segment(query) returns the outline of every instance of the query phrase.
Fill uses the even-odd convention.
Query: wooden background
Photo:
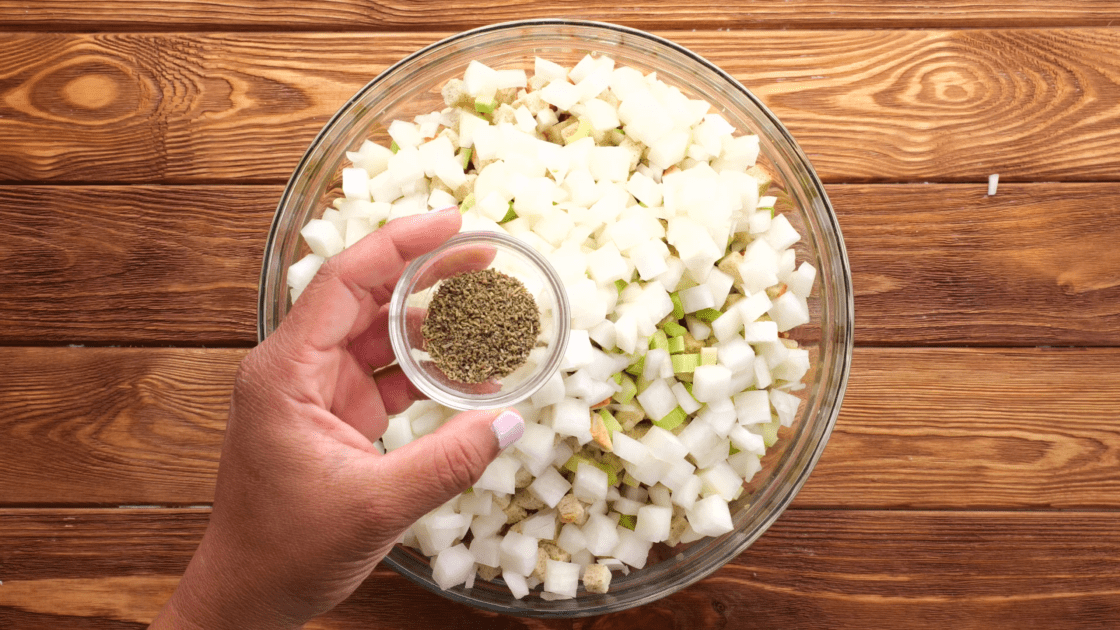
[[[142,629],[169,595],[205,527],[233,371],[255,339],[256,286],[266,231],[284,182],[315,133],[339,105],[387,64],[456,30],[509,19],[549,16],[607,20],[655,31],[696,50],[743,80],[789,126],[825,180],[846,237],[856,291],[857,343],[847,398],[826,453],[796,502],[754,546],[707,580],[647,607],[590,619],[552,623],[494,616],[447,603],[386,570],[312,628],[389,628],[1113,628],[1120,627],[1120,56],[1120,6],[1113,0],[924,0],[764,0],[679,2],[319,0],[87,0],[0,0],[0,465],[0,628]],[[988,174],[1002,175],[998,195],[986,197]]]

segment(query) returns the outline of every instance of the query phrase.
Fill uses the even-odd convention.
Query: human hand
[[[501,449],[520,438],[524,423],[512,409],[461,413],[435,432],[383,456],[372,445],[386,428],[388,415],[402,411],[420,397],[398,368],[385,368],[394,358],[387,334],[387,307],[394,285],[407,261],[430,251],[459,231],[461,217],[452,209],[393,221],[326,262],[276,331],[246,356],[238,371],[220,464],[213,510],[207,531],[174,595],[151,627],[156,628],[295,628],[341,602],[354,591],[415,520],[471,486]]]

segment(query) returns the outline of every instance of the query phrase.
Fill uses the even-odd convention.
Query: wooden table
[[[323,628],[1114,628],[1120,626],[1120,97],[1120,6],[1113,0],[929,0],[769,0],[624,3],[366,0],[90,0],[0,0],[0,530],[0,628],[143,628],[173,589],[206,524],[233,371],[255,339],[256,288],[265,236],[283,184],[312,137],[341,103],[389,63],[456,30],[502,20],[550,15],[615,21],[665,34],[723,66],[756,92],[791,129],[826,182],[846,237],[856,291],[857,343],[847,397],[830,445],[795,504],[752,548],[707,580],[655,604],[607,617],[552,623],[493,616],[451,604],[384,570],[345,604],[312,625]],[[986,197],[987,176],[1000,173],[999,194]]]

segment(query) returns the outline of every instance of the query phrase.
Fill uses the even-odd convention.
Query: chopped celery
[[[512,202],[510,202],[509,207],[506,214],[499,222],[499,224],[507,223],[519,217],[514,211]]]
[[[695,372],[696,368],[700,365],[700,354],[675,354],[671,356],[672,365],[674,373],[690,373]]]
[[[718,310],[713,308],[706,308],[693,313],[701,321],[710,323],[714,321],[723,314]]]
[[[640,483],[637,479],[632,476],[629,472],[624,474],[622,479],[622,483],[628,486],[636,488],[639,487]]]
[[[622,431],[621,425],[609,410],[605,409],[600,409],[599,414],[608,430],[612,432],[617,431]]]
[[[638,376],[636,384],[638,393],[642,392],[654,381],[645,379],[644,376]]]
[[[768,448],[774,445],[778,438],[778,429],[780,425],[779,421],[775,420],[770,423],[761,425],[761,431],[765,446]]]
[[[579,464],[586,463],[596,467],[608,474],[608,484],[612,486],[617,485],[618,481],[617,471],[605,463],[576,454],[571,457],[562,467],[566,470],[574,473],[577,472]]]
[[[473,493],[473,486],[465,490],[464,493]]]
[[[621,390],[613,395],[614,400],[621,404],[627,404],[631,402],[637,393],[637,386],[633,379],[627,375],[623,375],[620,383]]]
[[[497,106],[497,102],[493,99],[489,101],[483,101],[480,99],[476,99],[474,105],[476,112],[483,114],[491,114]]]
[[[699,365],[715,365],[718,361],[718,348],[714,347],[705,347],[701,349],[700,354],[701,360]]]
[[[673,336],[668,341],[668,351],[672,354],[681,353],[685,351],[685,339],[681,336]]]
[[[628,283],[620,279],[615,281],[615,285],[617,290],[619,294],[625,289]]]
[[[461,153],[462,159],[462,163],[464,171],[468,169],[473,152],[473,147],[468,147],[463,149]]]
[[[734,455],[740,452],[740,449],[739,449],[732,444],[730,447],[729,455]]]
[[[689,394],[690,395],[692,395],[693,387],[693,383],[689,382],[682,381],[683,386]]]
[[[395,140],[393,142],[392,140],[390,147],[390,151],[395,154],[401,149]]]
[[[592,460],[578,454],[574,454],[561,466],[566,470],[572,472],[576,472],[580,463],[588,463],[595,464]]]
[[[465,197],[463,201],[460,205],[460,210],[461,214],[465,213],[469,210],[474,206],[476,201],[473,193],[470,193]]]
[[[681,425],[687,417],[687,414],[679,405],[659,420],[652,423],[661,428],[670,431]]]
[[[682,319],[685,315],[682,302],[678,292],[672,292],[670,296],[673,306],[673,317],[678,320]]]
[[[379,228],[384,226],[387,222],[387,220],[385,219],[381,219],[378,224],[378,226]]]
[[[667,350],[669,349],[669,345],[667,336],[663,330],[658,330],[650,337],[649,344],[649,349],[656,349]]]
[[[675,321],[669,321],[662,328],[669,337],[680,337],[687,333],[687,328],[686,328]]]
[[[644,362],[645,358],[643,354],[637,361],[626,368],[625,372],[634,376],[639,376],[643,373],[644,367]]]
[[[618,524],[623,527],[634,531],[636,524],[636,516],[623,514],[624,515],[620,515],[619,523]]]
[[[621,385],[622,383],[623,375],[620,371],[619,373],[615,373],[611,378],[615,383]]]

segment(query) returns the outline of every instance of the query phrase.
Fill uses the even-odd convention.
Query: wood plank
[[[797,506],[825,508],[1068,509],[1120,509],[1120,436],[1115,405],[1120,386],[1120,349],[901,349],[857,348],[847,394],[839,420],[821,461],[796,501]],[[0,357],[0,499],[5,505],[204,504],[211,500],[229,393],[241,350],[75,348],[1,348]]]
[[[995,197],[987,197],[984,185],[832,185],[828,187],[847,243],[856,293],[857,343],[881,345],[1120,345],[1120,252],[1113,246],[1120,238],[1120,184],[1003,184]],[[282,193],[280,186],[0,186],[0,220],[8,227],[0,262],[9,271],[0,277],[0,344],[150,344],[248,346],[255,344],[257,287],[261,259],[274,205]]]
[[[242,0],[206,4],[183,1],[153,3],[149,0],[104,0],[78,5],[62,0],[1,0],[0,5],[0,27],[57,31],[128,30],[252,29],[329,30],[397,30],[465,29],[503,21],[548,17],[608,21],[641,28],[749,29],[762,28],[883,28],[1083,26],[1106,26],[1120,14],[1108,0],[1073,0],[1057,3],[1034,0],[1014,0],[995,6],[977,4],[963,0],[911,3],[894,0],[848,0],[840,3],[817,0],[794,0],[778,3],[761,0],[743,0],[730,4],[699,2],[686,5],[665,0],[643,0],[623,6],[601,3],[548,0],[530,5],[503,0],[483,3],[455,0],[440,3],[437,9],[426,2],[402,0],[313,0],[309,2]]]
[[[258,283],[265,242],[281,189],[277,187],[83,187],[6,187],[0,190],[0,219],[7,227],[4,246],[0,248],[0,259],[6,270],[0,284],[7,298],[0,306],[0,343],[174,343],[180,345],[255,345]]]
[[[663,34],[697,51],[745,82],[784,121],[827,181],[982,181],[997,171],[1005,181],[1120,181],[1120,31],[1110,29],[950,31],[865,31],[667,32]],[[0,144],[11,149],[0,157],[0,181],[107,182],[284,182],[315,133],[339,106],[386,65],[438,38],[441,34],[201,33],[197,34],[7,34],[0,41]]]
[[[0,405],[4,438],[0,459],[0,494],[6,504],[76,503],[81,504],[190,504],[211,502],[234,373],[245,350],[183,349],[170,350],[115,348],[5,348],[0,351]]]
[[[351,598],[308,628],[367,628],[374,618],[380,628],[670,628],[870,627],[881,628],[1109,628],[1120,616],[1120,536],[1113,513],[988,513],[789,510],[749,549],[707,579],[669,597],[637,609],[590,619],[543,621],[493,615],[446,601],[382,567]],[[206,512],[170,510],[8,511],[0,513],[0,554],[6,574],[0,593],[0,623],[21,628],[88,627],[131,628],[148,622],[172,590],[206,524]]]

